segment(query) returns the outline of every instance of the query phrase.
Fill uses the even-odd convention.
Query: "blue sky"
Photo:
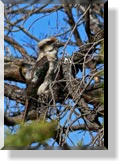
[[[54,12],[51,14],[47,14],[47,12],[45,17],[44,18],[44,14],[36,14],[30,17],[29,18],[24,24],[25,29],[29,30],[29,33],[33,34],[36,37],[40,40],[47,37],[53,36],[59,33],[62,33],[68,29],[70,29],[70,28],[64,19],[67,19],[66,14],[62,11],[57,11],[59,12]],[[19,31],[14,33],[13,32],[13,37],[18,41],[19,41],[20,44],[24,45],[24,41],[28,41],[29,43],[29,38],[23,32]],[[87,40],[87,36],[85,32],[84,26],[82,25],[81,24],[78,28],[80,32],[81,38],[86,41]],[[76,47],[68,46],[66,51],[67,51],[68,54],[71,55],[71,53],[77,49],[79,49]],[[73,10],[73,12],[75,20],[79,19],[78,18],[77,15],[76,10]],[[26,47],[25,47],[26,49],[29,53],[31,56],[34,52],[32,50]],[[37,42],[35,41],[31,41],[30,39],[30,41],[34,46],[35,44],[37,49]],[[18,18],[18,16],[17,16],[13,18],[13,22],[17,20]],[[61,35],[61,40],[65,38],[65,35],[63,35],[62,37]],[[72,35],[72,41],[74,41],[74,37]],[[49,7],[51,6],[53,5],[49,5]],[[16,27],[15,29],[17,29]],[[69,34],[68,35],[69,37]],[[13,50],[12,51],[13,53]]]

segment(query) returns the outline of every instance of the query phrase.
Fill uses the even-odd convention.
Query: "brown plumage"
[[[48,93],[49,89],[49,85],[54,79],[55,72],[54,74],[54,72],[56,68],[57,60],[57,56],[58,48],[61,46],[63,46],[61,42],[60,44],[57,39],[54,37],[46,39],[45,39],[38,43],[39,51],[39,55],[37,59],[36,63],[33,69],[32,70],[31,79],[27,84],[27,97],[25,106],[24,121],[26,120],[28,112],[29,111],[34,107],[34,109],[36,109],[38,104],[37,101],[40,96],[45,94]]]

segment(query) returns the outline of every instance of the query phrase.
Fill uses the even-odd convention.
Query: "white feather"
[[[47,89],[48,85],[48,82],[46,81],[43,83],[42,83],[38,89],[37,94],[38,95],[44,94]]]

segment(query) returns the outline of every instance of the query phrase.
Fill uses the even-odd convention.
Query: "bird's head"
[[[40,50],[44,49],[45,47],[50,45],[51,46],[58,48],[62,47],[63,45],[64,47],[64,43],[59,41],[57,38],[53,37],[49,38],[48,38],[41,40],[38,44],[38,46]]]
[[[44,56],[47,56],[49,58],[53,58],[54,60],[57,56],[58,49],[63,46],[64,46],[64,43],[60,42],[57,38],[53,37],[45,39],[44,39],[38,43],[38,45],[40,53],[38,58],[37,61]]]

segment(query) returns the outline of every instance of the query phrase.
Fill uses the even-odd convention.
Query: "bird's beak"
[[[55,46],[59,48],[60,47],[62,47],[66,44],[57,40],[55,44]]]

